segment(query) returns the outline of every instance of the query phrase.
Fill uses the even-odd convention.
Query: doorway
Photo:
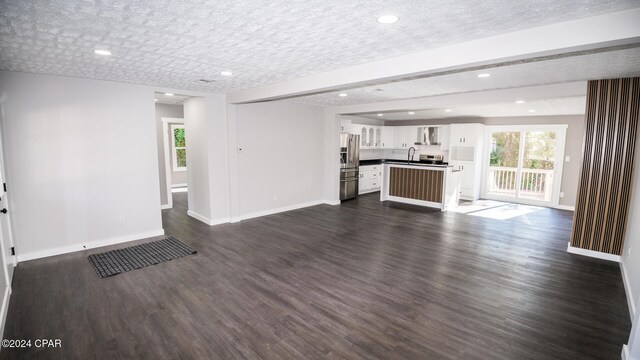
[[[187,165],[187,145],[184,116],[184,102],[191,96],[176,94],[172,94],[155,92],[155,106],[157,129],[159,177],[161,209],[169,209],[173,207],[173,194],[176,192],[186,192],[188,188]]]
[[[483,183],[483,198],[503,201],[546,206],[557,206],[559,202],[566,131],[567,125],[532,125],[528,126],[486,126],[486,142]]]

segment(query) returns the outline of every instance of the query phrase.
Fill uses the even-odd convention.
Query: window
[[[172,157],[173,171],[186,171],[186,151],[185,134],[185,130],[184,125],[180,124],[171,124],[170,128],[171,132]]]

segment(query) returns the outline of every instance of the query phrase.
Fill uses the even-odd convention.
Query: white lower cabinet
[[[477,180],[479,173],[478,169],[474,161],[450,161],[449,164],[456,170],[461,170],[460,181],[460,198],[467,200],[477,200],[479,197],[480,188]]]
[[[383,165],[366,165],[359,167],[359,194],[362,194],[381,190],[382,173]]]

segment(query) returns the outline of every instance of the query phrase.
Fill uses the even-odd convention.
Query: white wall
[[[238,205],[240,218],[245,218],[269,211],[319,202],[323,200],[324,135],[323,108],[286,102],[274,102],[242,105],[235,106],[237,134],[237,146],[243,149],[238,155]]]
[[[627,297],[631,307],[640,301],[640,203],[640,134],[636,140],[636,147],[634,165],[634,175],[632,185],[630,204],[628,215],[627,228],[626,228],[623,253],[621,257],[622,266],[627,287]]]
[[[155,124],[154,119],[154,93],[150,87],[103,81],[22,73],[0,72],[0,89],[5,114],[4,123],[8,186],[11,193],[10,209],[13,215],[16,250],[20,260],[87,248],[112,242],[119,242],[163,234],[161,221]]]
[[[189,215],[211,225],[221,223],[228,222],[230,218],[229,207],[229,190],[228,151],[226,101],[224,95],[217,95],[213,94],[187,99],[184,104],[184,112],[187,152],[187,181],[189,185],[188,200]]]

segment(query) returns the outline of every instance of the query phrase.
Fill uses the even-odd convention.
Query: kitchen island
[[[430,165],[402,162],[385,162],[384,167],[381,194],[381,201],[392,201],[436,208],[446,211],[450,207],[457,206],[459,198],[459,171],[450,166],[444,165]]]

